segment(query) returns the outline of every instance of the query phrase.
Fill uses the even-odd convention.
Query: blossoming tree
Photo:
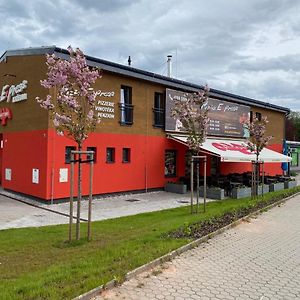
[[[189,148],[194,156],[198,156],[200,152],[201,146],[206,139],[208,122],[209,122],[207,102],[209,94],[209,87],[206,85],[203,90],[197,93],[193,93],[186,94],[186,98],[184,101],[178,100],[174,100],[174,105],[171,110],[171,116],[175,119],[180,123],[182,128],[187,134],[187,143]],[[194,160],[192,155],[191,166],[191,212],[193,212],[193,168],[193,164]],[[199,198],[199,159],[197,162],[197,210],[198,212]],[[205,200],[206,190],[206,186],[204,186],[204,200]],[[205,210],[205,202],[204,203],[204,212]]]
[[[186,101],[174,100],[174,105],[171,111],[171,116],[176,119],[180,121],[181,125],[188,134],[187,140],[188,148],[192,151],[193,155],[199,155],[201,145],[205,141],[207,133],[207,127],[209,119],[207,115],[208,111],[206,104],[208,99],[209,90],[208,86],[205,86],[204,89],[197,93],[190,94],[186,94]]]
[[[67,136],[74,140],[78,146],[78,151],[82,151],[82,147],[83,143],[87,138],[90,132],[94,131],[98,120],[95,110],[96,106],[96,100],[97,92],[93,90],[92,86],[101,75],[99,69],[94,68],[90,68],[87,64],[84,54],[80,49],[73,50],[73,47],[67,47],[71,58],[68,60],[61,59],[53,55],[46,55],[46,64],[48,68],[47,78],[41,81],[41,85],[50,91],[52,89],[54,95],[48,94],[45,99],[35,98],[41,107],[48,110],[54,126],[58,134]],[[79,158],[78,171],[77,221],[76,228],[76,239],[80,239],[80,216],[82,171],[81,166],[81,154],[78,154]]]
[[[260,119],[256,118],[251,122],[249,119],[244,122],[245,127],[249,130],[250,135],[246,142],[248,149],[256,155],[256,160],[254,163],[254,169],[252,173],[253,174],[252,181],[254,183],[253,192],[253,196],[258,194],[258,188],[257,184],[259,180],[260,176],[259,157],[262,150],[267,146],[269,142],[272,138],[272,136],[266,136],[266,127],[268,123],[267,117],[265,116]]]

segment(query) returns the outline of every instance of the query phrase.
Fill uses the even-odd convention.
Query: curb
[[[292,195],[277,201],[250,214],[235,221],[217,230],[187,244],[160,257],[133,270],[128,272],[125,276],[124,281],[127,281],[136,276],[146,271],[148,271],[166,262],[170,261],[181,254],[196,247],[212,238],[213,237],[220,234],[229,229],[238,225],[244,221],[248,220],[260,214],[266,210],[268,210],[280,204],[285,202],[290,199],[300,195],[300,192],[299,192]],[[89,300],[94,297],[98,296],[102,291],[111,289],[121,283],[114,279],[104,284],[74,298],[72,300]]]

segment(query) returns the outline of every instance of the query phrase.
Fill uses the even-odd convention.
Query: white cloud
[[[0,0],[0,17],[2,21],[0,36],[2,53],[7,49],[47,45],[56,45],[60,47],[66,47],[71,44],[75,47],[79,47],[87,54],[125,64],[131,54],[133,66],[166,75],[166,55],[174,54],[174,72],[181,79],[201,84],[207,82],[214,88],[300,110],[300,102],[298,98],[300,65],[299,53],[300,45],[299,35],[300,31],[300,2],[292,0],[253,0],[249,1],[231,0],[190,1],[168,0],[151,1],[147,0],[106,0],[70,1],[30,0],[26,1],[16,0]]]

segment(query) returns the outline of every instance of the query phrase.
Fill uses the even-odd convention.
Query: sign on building
[[[248,137],[249,133],[247,129],[243,126],[243,122],[249,118],[250,112],[250,107],[248,106],[238,104],[209,98],[207,103],[205,105],[208,109],[208,116],[209,120],[208,129],[208,135],[219,136],[242,137]],[[184,128],[177,127],[178,121],[171,117],[171,110],[174,105],[174,100],[186,101],[188,94],[183,92],[167,89],[166,92],[166,117],[165,130],[175,132],[184,132]]]

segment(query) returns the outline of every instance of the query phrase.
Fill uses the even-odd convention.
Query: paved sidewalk
[[[164,192],[163,190],[154,192],[135,194],[127,194],[115,196],[106,196],[102,197],[98,196],[93,199],[92,207],[92,221],[114,218],[148,212],[155,211],[189,205],[190,201],[190,193],[184,195]],[[0,218],[0,229],[50,225],[57,224],[64,224],[69,222],[68,216],[69,214],[69,203],[52,204],[52,205],[37,202],[29,198],[2,190],[0,196],[0,210],[2,215]],[[81,207],[81,218],[87,219],[88,205],[88,201],[83,199]],[[21,203],[5,196],[13,197],[26,203]],[[74,202],[74,218],[76,214],[77,202]],[[199,202],[203,202],[202,198]],[[29,206],[34,205],[35,207]]]
[[[14,200],[4,196],[0,195],[0,230],[3,229],[23,227],[31,226],[52,225],[65,223],[69,220],[65,217],[59,214],[48,211]]]
[[[192,250],[186,252],[172,261],[148,273],[141,274],[137,277],[110,291],[106,291],[94,300],[107,299],[144,299],[163,299],[167,300],[176,299],[199,299],[203,300],[210,299],[252,299],[257,300],[300,299],[300,196],[296,196],[280,206],[262,214],[257,218],[233,228]]]

